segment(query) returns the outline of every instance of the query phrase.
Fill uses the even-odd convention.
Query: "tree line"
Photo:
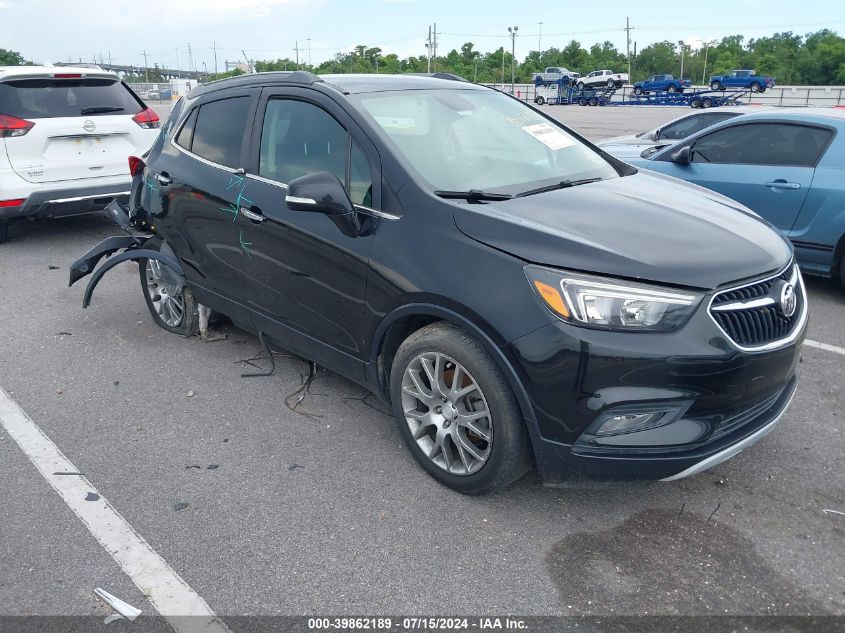
[[[671,41],[655,42],[631,55],[631,81],[637,81],[654,74],[669,73],[680,77],[683,51],[683,75],[696,83],[706,83],[709,76],[737,69],[755,69],[759,74],[772,75],[780,85],[845,85],[845,38],[830,30],[825,29],[802,36],[789,32],[776,33],[772,36],[746,40],[743,35],[734,35],[710,42],[695,50]],[[514,79],[516,83],[530,83],[532,74],[550,66],[561,66],[584,75],[594,70],[603,69],[628,72],[628,62],[626,54],[609,41],[594,44],[588,49],[575,39],[561,48],[551,47],[542,51],[531,50],[520,63],[518,59],[514,65]],[[384,54],[381,48],[361,45],[348,52],[342,52],[318,65],[310,66],[287,59],[254,62],[256,71],[306,69],[318,73],[428,73],[429,61],[425,55],[401,59],[395,54]],[[502,47],[490,52],[477,51],[473,43],[467,42],[457,50],[431,60],[430,70],[457,74],[466,79],[483,83],[511,83],[511,52]]]
[[[683,75],[697,84],[713,75],[740,68],[755,69],[758,74],[773,75],[780,85],[845,85],[845,38],[830,30],[824,29],[803,36],[787,31],[767,37],[746,39],[741,35],[732,35],[706,44],[694,50],[677,42],[663,41],[653,43],[631,55],[631,81],[637,81],[654,74],[669,73],[680,77],[683,59]],[[395,54],[384,54],[381,48],[360,45],[348,52],[341,52],[318,65],[299,64],[288,58],[253,62],[256,71],[307,69],[317,73],[423,73],[433,71],[453,73],[472,81],[510,84],[512,56],[504,47],[488,52],[479,52],[471,41],[460,47],[430,60],[424,55],[401,59]],[[551,47],[541,51],[533,50],[512,65],[515,83],[530,83],[532,74],[550,66],[560,66],[584,74],[600,69],[628,72],[628,60],[626,54],[609,41],[594,44],[587,49],[575,39],[561,48]],[[17,65],[26,63],[19,53],[0,48],[0,65]],[[150,67],[150,81],[159,81],[157,67]],[[242,73],[238,69],[210,77],[221,78]]]

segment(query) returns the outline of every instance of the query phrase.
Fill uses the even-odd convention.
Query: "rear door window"
[[[693,162],[704,163],[798,166],[803,167],[814,167],[831,139],[833,132],[829,129],[797,124],[774,122],[763,122],[733,126],[720,129],[697,140],[692,147],[693,153]]]
[[[145,108],[125,85],[114,79],[100,78],[66,79],[38,78],[5,81],[0,83],[0,113],[26,119],[91,116],[135,115]]]
[[[190,151],[195,126],[199,108],[194,108],[188,118],[176,137],[175,142],[182,147]]]
[[[248,115],[250,110],[251,101],[249,97],[234,97],[206,103],[200,106],[194,127],[190,151],[199,156],[214,163],[235,169],[241,167],[241,157]]]

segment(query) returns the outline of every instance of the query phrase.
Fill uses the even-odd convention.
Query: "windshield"
[[[526,105],[494,90],[436,90],[389,92],[361,95],[359,99],[363,110],[410,166],[435,190],[469,190],[519,192],[547,183],[618,177],[617,171],[594,150]]]

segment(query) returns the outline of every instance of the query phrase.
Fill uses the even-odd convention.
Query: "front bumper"
[[[798,365],[807,322],[803,319],[791,338],[779,347],[756,352],[739,350],[716,326],[706,309],[699,309],[682,330],[669,334],[624,333],[574,327],[558,321],[513,341],[506,349],[529,398],[534,417],[533,447],[540,475],[547,484],[576,479],[626,480],[643,479],[673,479],[691,475],[728,459],[769,432],[785,412],[795,392],[799,377]],[[669,411],[664,424],[637,432],[607,436],[596,433],[603,422],[614,415],[658,410]]]

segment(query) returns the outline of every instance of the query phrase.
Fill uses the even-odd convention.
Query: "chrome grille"
[[[751,349],[769,346],[789,338],[803,319],[806,310],[804,290],[796,264],[792,263],[779,274],[753,283],[719,292],[714,297],[710,306],[710,315],[723,332],[736,344],[742,348]],[[795,312],[790,316],[786,315],[780,303],[779,288],[783,286],[780,280],[791,284],[794,288],[796,303]]]

